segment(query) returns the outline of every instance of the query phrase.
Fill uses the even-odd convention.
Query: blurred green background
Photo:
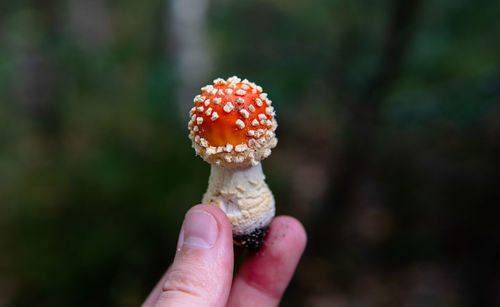
[[[283,301],[284,306],[500,306],[499,221],[500,188],[500,0],[388,0],[374,1],[342,0],[211,0],[108,1],[104,0],[0,1],[0,306],[139,306],[174,256],[177,236],[185,211],[201,200],[209,173],[209,165],[196,157],[187,136],[188,111],[199,88],[217,77],[237,76],[256,82],[268,92],[277,111],[279,145],[263,163],[268,182],[277,200],[277,213],[293,215],[303,222],[309,234],[309,245]]]

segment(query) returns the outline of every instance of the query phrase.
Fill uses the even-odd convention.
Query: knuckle
[[[167,273],[166,280],[162,288],[162,296],[173,297],[186,296],[198,299],[207,297],[207,289],[209,289],[210,284],[205,274],[200,274],[188,268],[171,268]]]

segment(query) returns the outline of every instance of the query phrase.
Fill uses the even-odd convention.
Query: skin
[[[301,223],[292,217],[282,216],[276,217],[270,225],[270,230],[263,247],[258,253],[247,256],[233,281],[234,258],[231,225],[223,211],[213,205],[201,204],[190,209],[186,215],[197,214],[203,218],[197,221],[197,225],[210,222],[212,216],[218,228],[213,238],[214,243],[208,247],[189,239],[185,240],[185,221],[181,230],[177,252],[173,263],[152,291],[142,306],[154,306],[158,307],[169,306],[260,306],[265,307],[278,305],[285,290],[290,281],[306,245],[307,240],[305,231]]]

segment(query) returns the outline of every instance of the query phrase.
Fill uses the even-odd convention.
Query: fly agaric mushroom
[[[273,195],[265,182],[260,161],[269,156],[277,143],[275,132],[277,125],[275,118],[275,113],[270,101],[260,86],[234,76],[227,79],[216,79],[213,83],[202,88],[202,94],[194,98],[194,106],[190,112],[191,118],[188,125],[190,131],[189,135],[196,153],[212,166],[207,190],[201,201],[215,205],[224,211],[233,225],[233,238],[235,244],[255,250],[259,249],[267,232],[267,228],[275,214],[275,203]]]

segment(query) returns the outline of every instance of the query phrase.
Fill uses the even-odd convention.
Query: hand
[[[306,234],[301,224],[295,218],[284,216],[276,217],[271,224],[264,245],[260,251],[247,257],[233,281],[234,256],[233,252],[232,227],[224,212],[212,205],[202,204],[191,208],[187,213],[180,233],[176,256],[172,264],[145,301],[143,306],[231,306],[247,306],[258,307],[277,306],[292,276],[305,247],[306,241]]]

